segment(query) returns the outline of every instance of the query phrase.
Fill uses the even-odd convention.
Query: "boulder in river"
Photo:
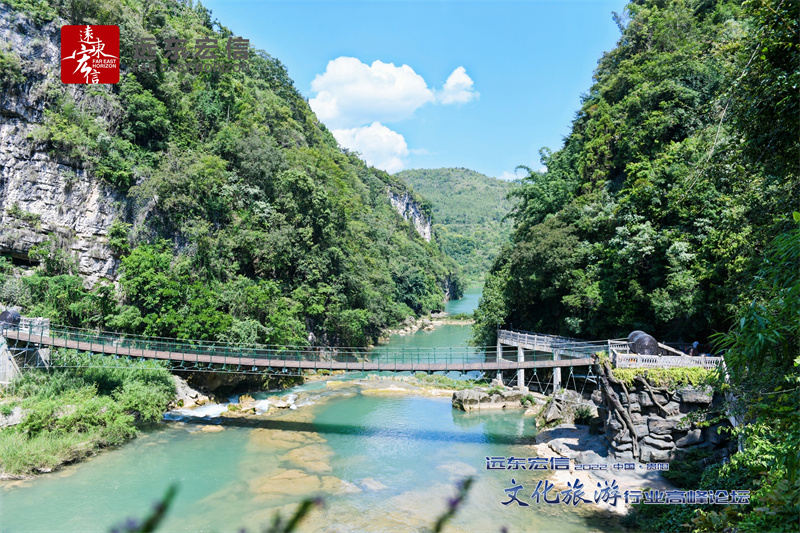
[[[453,407],[466,411],[488,409],[522,408],[522,394],[516,390],[508,389],[494,392],[490,395],[486,390],[480,388],[457,391],[453,393],[452,402]]]
[[[547,406],[542,414],[542,417],[546,423],[550,423],[562,418],[562,414],[558,406],[556,401],[551,401]]]
[[[176,375],[172,375],[173,380],[176,388],[176,397],[175,401],[181,406],[185,408],[191,408],[203,405],[210,402],[210,398],[188,385],[187,381]]]

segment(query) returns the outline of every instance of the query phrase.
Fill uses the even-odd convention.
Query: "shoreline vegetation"
[[[101,449],[119,445],[135,437],[142,425],[160,421],[175,396],[175,385],[169,369],[162,362],[119,359],[55,350],[52,354],[51,364],[64,367],[51,370],[32,370],[26,372],[8,387],[0,411],[5,427],[0,428],[0,479],[25,479],[41,473],[47,473],[95,454]]]

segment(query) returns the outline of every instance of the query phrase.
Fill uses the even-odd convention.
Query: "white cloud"
[[[479,93],[473,89],[474,83],[462,65],[456,68],[446,80],[441,90],[435,92],[429,88],[425,80],[408,65],[397,66],[377,60],[368,65],[355,58],[342,56],[330,61],[327,65],[325,72],[316,76],[310,85],[316,96],[309,101],[310,106],[322,122],[332,129],[345,129],[375,122],[392,122],[409,118],[419,108],[428,103],[435,103],[446,105],[466,103],[479,97]]]
[[[437,92],[436,97],[438,102],[445,105],[454,104],[463,104],[479,97],[479,93],[473,89],[474,82],[467,74],[464,66],[459,66],[449,76],[444,85],[442,90]]]
[[[416,110],[428,103],[445,105],[466,103],[480,96],[473,88],[473,81],[466,73],[465,67],[458,67],[450,75],[440,91],[435,92],[429,88],[425,80],[408,65],[397,66],[376,60],[369,66],[356,58],[341,56],[329,62],[324,73],[317,75],[310,86],[317,95],[308,102],[319,119],[327,125],[341,146],[359,152],[369,164],[389,172],[396,172],[404,168],[406,157],[411,153],[418,155],[429,154],[424,148],[410,150],[403,136],[381,124],[406,119],[412,116]]]
[[[516,172],[511,172],[505,171],[499,176],[497,176],[498,179],[508,181],[512,181],[521,178],[522,176],[515,173]]]
[[[519,168],[514,170],[513,172],[506,171],[501,174],[496,178],[502,180],[511,181],[524,178],[529,175],[528,171],[523,168]],[[540,166],[540,168],[536,169],[536,172],[540,172],[542,173],[547,172],[547,166]]]
[[[425,80],[408,65],[397,67],[391,63],[384,63],[378,60],[374,61],[371,66],[363,63],[359,59],[350,57],[339,57],[329,62],[324,73],[316,76],[312,83],[312,90],[318,94],[308,102],[321,121],[333,129],[347,128],[377,121],[388,122],[400,120],[410,117],[415,110],[427,103],[435,101],[434,93],[427,87]]]
[[[405,165],[404,159],[409,153],[406,142],[403,136],[376,121],[367,126],[345,129],[335,129],[331,130],[334,136],[342,147],[360,152],[367,163],[375,167],[391,173],[397,172],[403,169]]]

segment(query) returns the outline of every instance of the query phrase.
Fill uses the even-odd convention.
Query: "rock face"
[[[411,220],[417,231],[426,241],[430,242],[432,228],[431,217],[422,212],[419,205],[413,200],[408,192],[399,195],[389,191],[388,195],[391,204],[405,220]]]
[[[601,380],[599,394],[592,394],[592,400],[598,405],[605,439],[613,456],[618,460],[637,459],[642,462],[665,462],[676,458],[684,451],[693,447],[704,447],[724,453],[729,443],[728,434],[724,431],[720,432],[719,427],[731,427],[726,423],[703,429],[687,418],[687,413],[709,406],[715,399],[715,393],[709,388],[685,386],[673,391],[655,388],[652,384],[649,391],[639,380],[627,386],[627,394],[620,385],[608,381],[609,391]],[[615,395],[632,423],[633,436],[627,423],[623,423],[608,403],[606,394]],[[639,456],[633,456],[635,443]]]
[[[0,428],[11,426],[19,424],[22,420],[23,416],[27,413],[27,411],[23,411],[21,407],[17,406],[12,409],[11,414],[5,415],[0,412]]]
[[[562,414],[558,406],[557,402],[554,401],[549,403],[542,414],[543,418],[546,423],[550,423],[562,418]]]
[[[709,405],[712,401],[712,391],[710,387],[700,388],[688,387],[678,391],[682,402],[687,403],[702,404]]]
[[[45,119],[44,108],[54,81],[58,79],[60,28],[53,22],[39,29],[21,13],[13,13],[8,5],[0,5],[0,34],[7,48],[4,52],[17,58],[25,76],[25,81],[4,90],[0,96],[0,252],[27,260],[30,248],[54,235],[56,243],[75,257],[80,273],[90,285],[102,279],[115,280],[118,263],[107,243],[108,230],[117,215],[115,204],[120,199],[112,189],[88,174],[82,162],[66,160],[61,154],[51,153],[45,143],[36,141],[36,132]],[[99,104],[100,98],[88,97],[84,86],[64,86],[74,101],[81,107],[92,107]]]
[[[175,401],[184,408],[190,408],[206,404],[210,401],[209,397],[190,387],[186,381],[177,375],[172,375],[173,380],[176,388],[176,397]]]
[[[445,296],[445,301],[448,301],[459,298],[462,297],[458,293],[457,283],[456,282],[451,275],[447,275],[443,281],[442,286]]]

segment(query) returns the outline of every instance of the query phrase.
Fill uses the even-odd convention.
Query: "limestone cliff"
[[[402,194],[398,194],[390,190],[388,196],[392,205],[405,220],[411,220],[417,231],[426,241],[430,242],[432,233],[431,216],[426,214],[421,210],[420,206],[411,196],[407,191]]]
[[[30,261],[30,249],[49,238],[73,256],[87,285],[93,285],[102,279],[117,280],[119,262],[108,245],[108,233],[115,219],[133,223],[136,231],[152,213],[151,204],[140,205],[130,199],[122,189],[114,187],[98,176],[99,146],[105,146],[102,157],[112,157],[116,149],[110,139],[119,139],[126,112],[116,85],[64,85],[60,79],[60,36],[61,18],[47,24],[35,23],[24,13],[12,10],[7,4],[0,4],[0,180],[0,254]],[[402,217],[413,224],[419,234],[430,243],[432,235],[431,217],[404,186],[393,186],[386,198]],[[132,184],[139,185],[148,180],[149,174],[129,162]],[[67,107],[81,120],[92,122],[74,128]],[[58,149],[59,145],[68,145],[75,135],[80,137],[71,150]],[[163,236],[174,239],[179,249],[186,243],[171,233]]]
[[[59,81],[60,27],[54,22],[39,28],[23,14],[12,12],[9,6],[0,4],[0,34],[4,49],[0,52],[19,65],[22,77],[15,81],[6,76],[4,85],[0,85],[0,251],[25,260],[31,247],[53,236],[58,243],[73,254],[79,266],[80,274],[92,285],[102,278],[115,279],[117,262],[107,244],[107,232],[116,215],[115,202],[119,200],[114,190],[92,177],[81,162],[67,159],[36,140],[36,131],[44,119],[46,105],[56,92],[68,91],[73,100],[82,106],[102,105],[103,98],[88,98],[85,86],[65,86]],[[93,91],[103,93],[111,89],[93,87]]]

